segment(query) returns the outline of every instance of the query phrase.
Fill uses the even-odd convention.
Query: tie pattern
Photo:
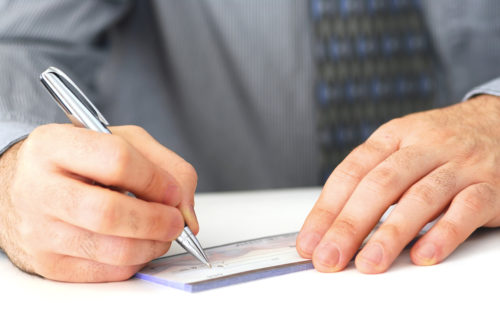
[[[316,62],[317,78],[315,85],[315,93],[318,112],[318,131],[321,150],[321,182],[323,183],[337,164],[356,146],[363,142],[377,127],[389,120],[409,113],[430,108],[434,99],[434,55],[420,10],[420,0],[309,0],[314,34],[314,57]]]

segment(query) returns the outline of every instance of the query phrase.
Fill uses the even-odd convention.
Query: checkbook
[[[160,258],[152,261],[136,275],[137,278],[190,292],[197,292],[254,280],[313,268],[312,262],[299,256],[295,247],[296,238],[298,233],[291,233],[238,242],[206,249],[205,250],[212,265],[210,269],[188,254],[182,254]]]
[[[294,232],[233,243],[211,248],[205,250],[212,265],[212,269],[207,267],[188,254],[169,256],[154,260],[138,273],[135,277],[159,284],[191,292],[196,292],[274,276],[281,275],[313,268],[311,260],[301,258],[296,250],[296,239],[299,232]],[[391,206],[384,214],[373,230],[365,239],[364,244],[378,228],[389,216],[395,206]],[[423,227],[419,235],[420,236],[429,230],[441,216],[441,215]],[[409,245],[413,244],[415,238]]]

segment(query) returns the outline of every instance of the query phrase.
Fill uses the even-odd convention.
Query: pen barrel
[[[99,132],[111,134],[110,130],[106,127],[107,122],[97,109],[77,86],[63,72],[58,69],[52,67],[41,73],[40,80],[60,107],[65,113],[74,126],[86,128]]]

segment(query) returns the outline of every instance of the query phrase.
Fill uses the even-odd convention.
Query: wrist
[[[478,94],[465,101],[466,103],[469,102],[476,104],[476,107],[488,107],[498,109],[500,110],[500,96],[493,95],[489,94]]]
[[[0,249],[7,251],[9,240],[10,242],[8,225],[9,226],[8,222],[12,221],[12,215],[13,217],[10,193],[11,184],[14,177],[17,164],[17,154],[21,146],[23,141],[20,141],[13,145],[0,156]]]

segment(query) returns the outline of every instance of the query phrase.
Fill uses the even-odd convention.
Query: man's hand
[[[125,280],[137,272],[144,264],[166,252],[172,242],[182,231],[185,219],[195,234],[199,230],[193,207],[197,176],[192,166],[157,142],[141,128],[130,126],[112,128],[113,135],[99,133],[67,125],[46,125],[38,128],[24,141],[9,149],[0,159],[0,180],[2,187],[0,198],[0,246],[17,266],[24,270],[54,280],[78,282],[99,282]],[[135,194],[137,198],[130,197],[118,190],[126,190]],[[109,185],[111,189],[100,185]]]
[[[335,272],[345,268],[385,210],[393,203],[397,203],[396,208],[367,243],[356,257],[355,262],[357,269],[365,273],[379,273],[387,270],[406,245],[416,236],[424,225],[444,211],[444,214],[430,231],[425,234],[411,249],[411,259],[417,265],[431,265],[442,261],[475,230],[480,226],[491,227],[500,226],[500,98],[484,95],[451,107],[414,114],[391,121],[379,128],[368,140],[353,151],[331,174],[318,200],[306,220],[297,240],[297,249],[303,257],[312,258],[315,268],[322,272]]]

